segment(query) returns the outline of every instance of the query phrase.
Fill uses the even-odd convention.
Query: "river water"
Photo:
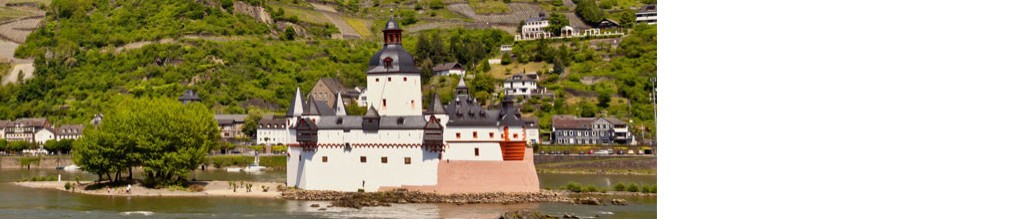
[[[329,208],[323,211],[308,206],[315,204],[326,206],[326,202],[271,199],[204,197],[112,197],[76,194],[44,189],[26,188],[7,183],[36,176],[51,176],[60,174],[64,181],[73,181],[76,175],[83,181],[96,179],[94,175],[80,172],[74,173],[52,170],[0,170],[0,218],[182,218],[495,218],[505,211],[531,209],[554,215],[573,214],[581,217],[618,218],[656,218],[656,199],[647,197],[627,197],[632,206],[593,206],[556,203],[539,203],[504,205],[500,204],[471,204],[465,205],[443,204],[394,204],[389,207],[369,207],[360,209],[344,208]],[[584,175],[562,174],[539,174],[541,186],[555,188],[570,182],[606,186],[621,182],[626,183],[655,184],[656,176]],[[237,180],[285,182],[285,171],[272,171],[261,174],[236,173],[221,171],[197,171],[194,177],[200,180]]]

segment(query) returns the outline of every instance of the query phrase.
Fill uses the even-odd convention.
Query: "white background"
[[[885,0],[824,1],[813,0],[687,1],[660,0],[659,5],[659,150],[659,218],[1020,218],[1020,65],[1020,1],[919,1]]]

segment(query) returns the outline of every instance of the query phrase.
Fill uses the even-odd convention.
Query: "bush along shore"
[[[441,194],[424,192],[410,191],[364,192],[347,192],[312,190],[289,190],[282,193],[282,197],[291,200],[302,200],[331,201],[329,207],[340,207],[357,208],[377,206],[389,206],[393,204],[416,203],[438,203],[463,204],[496,203],[504,204],[525,203],[550,202],[593,205],[629,205],[625,199],[587,196],[591,194],[576,194],[564,191],[545,191],[534,193],[488,193],[466,194]]]

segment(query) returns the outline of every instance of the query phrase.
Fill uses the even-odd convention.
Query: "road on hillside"
[[[350,38],[360,39],[362,36],[350,26],[340,13],[336,11],[333,7],[327,5],[315,3],[310,3],[315,9],[315,10],[319,12],[338,28],[341,32],[345,39]]]

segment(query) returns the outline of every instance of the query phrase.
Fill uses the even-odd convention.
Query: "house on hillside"
[[[54,134],[55,140],[74,139],[78,139],[82,136],[84,125],[62,125],[57,127],[53,130]]]
[[[231,141],[244,136],[242,129],[244,121],[247,116],[246,114],[217,114],[213,116],[217,123],[220,130],[220,135],[221,139]]]
[[[465,75],[465,68],[456,62],[450,62],[448,63],[444,63],[436,66],[432,68],[433,74],[437,76],[460,75]]]
[[[608,18],[604,18],[603,20],[598,23],[596,27],[600,29],[610,29],[619,28],[620,26],[619,22],[617,22],[613,20]]]
[[[187,104],[191,102],[200,102],[201,100],[197,93],[192,90],[188,89],[190,90],[186,90],[182,96],[177,99],[183,104]]]
[[[657,23],[657,18],[656,5],[647,5],[643,7],[642,8],[642,9],[636,13],[635,14],[635,22],[639,24],[644,23],[653,25]]]
[[[544,29],[550,25],[548,17],[546,17],[545,13],[540,13],[538,17],[529,18],[525,20],[524,24],[521,28],[521,34],[515,37],[515,40],[527,40],[547,38],[551,38],[553,35]]]
[[[54,138],[54,134],[51,129],[51,125],[47,119],[43,118],[23,118],[8,122],[4,128],[4,134],[3,138],[9,141],[24,141],[35,144],[40,144],[45,142]]]
[[[564,145],[599,145],[622,144],[634,144],[634,139],[629,130],[629,126],[627,123],[615,118],[609,117],[578,117],[571,115],[557,115],[552,118],[552,143]]]
[[[504,80],[503,84],[503,88],[505,95],[510,96],[519,96],[530,97],[530,96],[544,93],[544,89],[540,88],[537,83],[538,83],[538,75],[534,73],[528,74],[516,74]]]

